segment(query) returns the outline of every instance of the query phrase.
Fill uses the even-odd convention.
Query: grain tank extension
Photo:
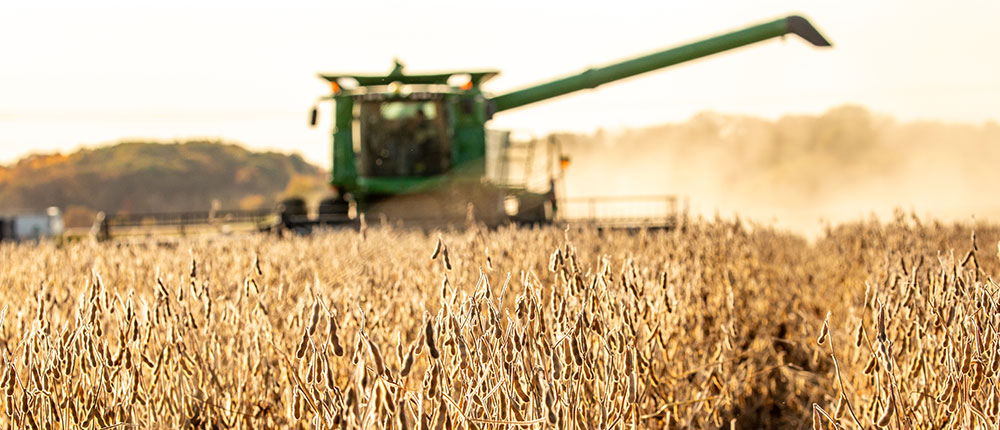
[[[695,42],[599,67],[499,95],[490,95],[480,90],[483,84],[497,75],[497,71],[458,71],[428,74],[407,74],[398,60],[390,73],[381,75],[339,73],[319,75],[330,83],[332,92],[319,100],[334,102],[334,119],[331,184],[337,195],[320,203],[320,219],[347,220],[351,206],[359,213],[365,213],[369,222],[376,219],[399,219],[417,224],[460,222],[470,215],[487,224],[494,225],[506,222],[538,223],[553,220],[557,201],[551,176],[546,189],[532,189],[522,184],[501,183],[487,176],[488,142],[487,122],[496,115],[509,110],[748,45],[793,33],[815,46],[830,46],[829,42],[802,16],[789,16]],[[285,219],[293,219],[303,209],[294,209],[297,213],[286,213]],[[311,122],[316,123],[315,108]]]

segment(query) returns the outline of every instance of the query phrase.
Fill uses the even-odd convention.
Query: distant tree
[[[172,143],[129,142],[78,151],[67,155],[57,154],[31,155],[0,171],[0,209],[43,209],[48,206],[75,207],[90,210],[144,212],[198,210],[208,210],[213,200],[219,200],[224,208],[241,206],[247,196],[261,196],[265,200],[275,200],[287,189],[294,178],[312,178],[321,183],[324,173],[297,154],[289,155],[272,152],[254,152],[234,144],[212,141],[188,141]]]

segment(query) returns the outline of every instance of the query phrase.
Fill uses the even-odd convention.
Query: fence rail
[[[109,215],[106,219],[110,228],[120,227],[171,226],[192,225],[222,223],[255,223],[267,221],[273,215],[274,211],[269,209],[260,209],[258,210],[230,210],[152,213],[121,213]]]
[[[671,227],[677,225],[679,213],[678,197],[674,195],[658,195],[656,196],[599,196],[566,198],[558,201],[559,209],[557,221],[566,223],[583,224],[589,224],[608,227]]]

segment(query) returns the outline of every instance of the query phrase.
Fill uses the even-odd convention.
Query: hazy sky
[[[538,81],[793,13],[804,13],[836,46],[832,49],[817,49],[796,38],[775,40],[497,116],[491,126],[541,133],[557,130],[590,131],[684,120],[704,110],[775,117],[788,113],[819,113],[844,103],[856,103],[898,118],[977,122],[1000,119],[1000,25],[1000,2],[983,0],[929,1],[614,1],[431,1],[287,2],[296,8],[264,7],[276,2],[232,1],[171,1],[169,7],[143,7],[141,1],[89,1],[84,9],[69,1],[35,2],[32,8],[15,7],[7,0],[0,7],[0,164],[31,152],[65,150],[128,139],[209,137],[241,142],[251,147],[296,151],[324,166],[329,166],[329,117],[316,129],[307,128],[308,111],[315,98],[329,90],[316,72],[388,72],[393,56],[401,58],[412,72],[448,69],[500,69],[504,73],[486,87],[497,94]]]

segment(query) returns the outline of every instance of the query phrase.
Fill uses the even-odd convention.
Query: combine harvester
[[[303,198],[290,198],[279,204],[272,228],[306,230],[318,225],[348,225],[356,222],[363,213],[368,222],[389,221],[415,226],[444,226],[464,223],[470,217],[489,226],[512,223],[586,222],[624,227],[640,225],[670,227],[677,212],[676,198],[666,197],[643,203],[628,198],[565,200],[557,192],[557,184],[569,163],[555,140],[514,142],[508,132],[488,130],[486,124],[496,115],[517,108],[789,34],[794,34],[817,47],[831,45],[804,17],[794,15],[638,57],[495,96],[484,93],[480,87],[499,73],[495,71],[459,71],[428,74],[407,74],[399,61],[387,76],[341,73],[319,75],[330,83],[332,92],[318,100],[334,102],[331,187],[334,195],[321,201],[315,216],[310,216]],[[625,209],[635,205],[661,205],[658,216],[635,215],[620,217],[614,208]],[[317,123],[317,107],[313,106],[311,124]],[[197,216],[187,218],[193,224]]]
[[[333,93],[320,99],[335,102],[331,183],[336,195],[320,203],[317,219],[304,219],[305,211],[300,199],[282,206],[285,220],[317,223],[351,219],[349,212],[364,213],[368,220],[397,219],[409,224],[448,224],[464,221],[471,211],[476,220],[491,225],[506,223],[546,223],[561,219],[557,210],[562,205],[555,184],[569,161],[559,153],[558,145],[550,139],[546,148],[535,148],[533,142],[517,145],[510,140],[510,133],[487,130],[486,125],[495,115],[517,108],[784,35],[794,33],[815,46],[830,46],[829,42],[802,16],[789,16],[700,41],[604,66],[493,97],[482,92],[481,85],[499,73],[495,71],[459,71],[430,74],[406,74],[398,61],[389,75],[321,74],[330,83]],[[588,207],[573,219],[601,222],[596,207],[608,204],[592,199],[580,203]],[[537,160],[541,158],[542,172],[549,177],[531,183]],[[311,122],[315,125],[318,113],[314,106]]]

